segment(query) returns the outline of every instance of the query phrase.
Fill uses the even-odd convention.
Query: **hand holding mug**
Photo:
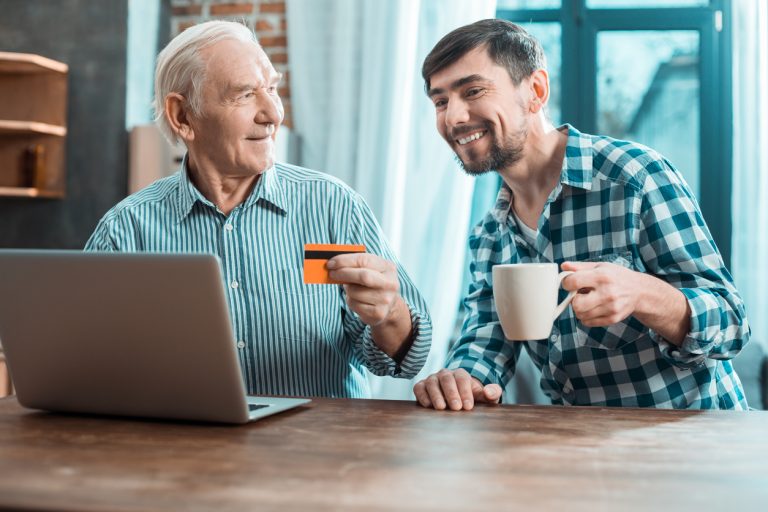
[[[587,262],[566,262],[561,266],[565,270],[570,271],[570,275],[563,281],[563,287],[572,293],[579,292],[572,302],[572,307],[575,315],[584,326],[591,327],[602,327],[611,325],[622,321],[633,314],[637,306],[637,301],[641,294],[637,286],[642,286],[637,279],[638,273],[616,264],[603,262],[599,263]]]

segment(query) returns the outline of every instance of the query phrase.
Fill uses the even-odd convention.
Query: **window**
[[[571,123],[581,131],[638,141],[660,151],[679,169],[698,198],[703,214],[726,263],[730,264],[731,240],[731,93],[729,0],[571,0],[567,1],[499,0],[497,16],[522,25],[541,41],[547,55],[552,91],[548,113],[554,124]]]
[[[670,160],[683,175],[696,196],[699,197],[699,135],[700,131],[699,100],[700,81],[699,76],[699,33],[695,31],[603,31],[598,33],[596,46],[597,50],[597,133],[639,142],[653,148]],[[635,58],[625,59],[627,54],[633,54]]]

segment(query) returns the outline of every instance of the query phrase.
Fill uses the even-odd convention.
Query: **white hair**
[[[205,78],[205,63],[199,54],[205,48],[222,40],[233,39],[245,42],[252,42],[258,45],[258,41],[254,32],[244,25],[237,22],[216,20],[205,22],[188,28],[172,39],[158,55],[155,73],[155,93],[153,105],[155,114],[155,120],[164,136],[174,145],[177,141],[177,137],[166,118],[165,99],[169,93],[177,93],[184,96],[192,113],[198,115],[202,113],[201,91]]]

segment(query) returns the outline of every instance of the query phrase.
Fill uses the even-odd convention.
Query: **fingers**
[[[562,282],[563,288],[568,291],[572,291],[584,289],[592,289],[596,287],[599,279],[599,275],[593,267],[588,269],[582,269],[571,274],[565,277]],[[562,265],[565,267],[566,263]]]
[[[464,369],[450,370],[445,369],[426,378],[414,385],[413,391],[418,403],[424,407],[433,407],[437,410],[443,410],[447,408],[454,411],[463,410],[472,410],[476,401],[492,403],[497,403],[501,396],[501,387],[495,384],[491,384],[484,387],[478,380],[472,377]]]
[[[498,403],[502,394],[502,390],[500,386],[496,384],[489,384],[484,386],[477,379],[473,379],[473,394],[475,402]]]
[[[599,293],[595,290],[585,293],[577,294],[572,300],[571,305],[575,314],[580,318],[583,316],[588,315],[594,310],[600,307],[604,302],[601,298]]]
[[[482,388],[482,398],[477,400],[493,404],[498,404],[501,398],[502,390],[500,386],[496,384],[488,384]]]
[[[414,386],[413,391],[415,396],[417,400],[420,405],[426,408],[432,407],[432,401],[430,398],[426,388],[426,379],[417,382]]]
[[[425,380],[426,391],[433,405],[436,410],[444,410],[447,404],[444,396],[437,376],[439,374],[433,374]]]
[[[449,370],[442,370],[442,371],[431,375],[417,383],[414,387],[413,391],[419,403],[424,407],[433,407],[437,410],[444,410],[447,405],[446,400],[441,387],[438,375]]]
[[[458,399],[461,403],[451,402],[451,408],[454,410],[461,410],[459,409],[471,410],[474,405],[473,380],[471,376],[464,370],[458,370],[453,374],[458,392]]]
[[[391,302],[392,298],[398,295],[398,289],[380,289],[370,288],[359,285],[345,284],[344,289],[347,297],[357,302],[374,305],[384,302]]]
[[[345,267],[329,271],[329,277],[337,281],[347,284],[354,284],[368,288],[379,289],[396,289],[398,285],[397,281],[396,274],[387,274],[377,271],[365,268]]]
[[[582,262],[568,261],[561,264],[561,270],[566,271],[574,271],[591,269],[596,267],[600,263],[590,262]]]
[[[363,268],[381,272],[385,272],[394,269],[394,264],[390,261],[383,258],[377,255],[369,253],[350,253],[338,255],[332,258],[327,262],[327,269],[352,268]]]
[[[439,384],[448,406],[452,410],[461,410],[463,406],[463,402],[460,395],[454,373],[449,370],[443,370],[437,373]],[[474,402],[470,395],[471,406]]]

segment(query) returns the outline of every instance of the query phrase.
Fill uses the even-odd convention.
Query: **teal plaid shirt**
[[[363,244],[367,251],[396,262],[369,207],[357,193],[338,180],[318,172],[279,163],[261,176],[248,199],[225,216],[195,188],[188,178],[185,161],[180,172],[159,181],[125,199],[106,214],[87,243],[86,250],[99,251],[203,252],[220,256],[224,282],[238,352],[247,391],[252,394],[367,398],[371,394],[364,367],[375,374],[409,378],[415,376],[425,363],[431,344],[431,321],[425,302],[399,263],[400,293],[409,307],[414,328],[414,344],[399,365],[372,343],[371,330],[347,306],[342,286],[303,284],[303,251],[305,243]]]
[[[747,409],[741,384],[729,360],[737,354],[750,337],[743,303],[704,222],[695,198],[679,173],[658,153],[635,143],[583,134],[567,124],[568,142],[559,185],[550,194],[538,224],[538,235],[534,246],[525,241],[511,211],[512,191],[503,185],[494,207],[475,228],[470,238],[472,282],[464,302],[467,312],[461,335],[448,357],[448,368],[463,368],[485,384],[496,383],[504,387],[514,374],[516,361],[523,347],[542,372],[540,385],[555,404],[718,409]],[[610,262],[659,277],[680,290],[686,297],[691,308],[690,331],[678,348],[632,317],[608,327],[592,328],[580,324],[570,307],[555,321],[549,339],[523,342],[506,342],[493,304],[492,267],[497,264],[525,262],[554,262],[560,264],[566,261]]]

